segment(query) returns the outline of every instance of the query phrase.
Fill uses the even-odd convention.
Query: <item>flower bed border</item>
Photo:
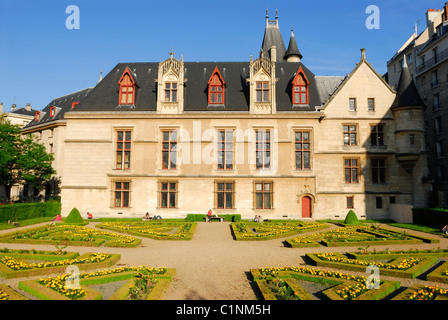
[[[50,267],[32,269],[20,270],[13,270],[4,265],[5,264],[0,263],[0,276],[8,279],[13,278],[18,278],[49,274],[58,273],[65,273],[65,271],[69,265]],[[113,265],[118,262],[121,256],[120,254],[110,254],[110,257],[104,261],[100,262],[96,262],[80,264],[74,264],[81,270],[90,270],[109,267]],[[88,257],[93,253],[85,253],[85,254],[78,256],[79,259]]]
[[[163,223],[176,224],[176,225],[180,224],[184,225],[185,224],[191,224],[191,227],[188,233],[183,233],[187,236],[183,237],[176,237],[177,232],[172,236],[160,236],[152,235],[131,230],[124,230],[117,228],[103,225],[111,222],[105,222],[105,223],[101,223],[96,225],[97,228],[109,230],[121,233],[129,234],[130,235],[144,237],[153,239],[158,240],[191,240],[193,236],[197,226],[197,222],[161,222]],[[159,223],[155,222],[147,221],[149,222],[144,222],[149,224],[154,223]],[[119,223],[118,221],[113,223]],[[122,223],[127,223],[126,221]]]
[[[289,278],[294,278],[300,280],[314,282],[320,282],[323,280],[327,283],[331,284],[335,286],[321,292],[324,296],[324,297],[330,300],[345,300],[337,294],[336,291],[339,287],[345,287],[348,285],[358,284],[360,282],[353,280],[317,275],[302,273],[291,270],[289,271],[279,271],[276,277],[280,279],[284,279],[285,281]],[[380,300],[392,293],[400,288],[400,282],[398,281],[382,280],[379,289],[372,289],[364,292],[353,300]],[[259,269],[251,269],[251,273],[254,280],[257,284],[262,295],[265,300],[276,300],[275,295],[268,288],[265,281],[275,278],[275,277],[268,275],[262,275]],[[308,293],[303,297],[313,299],[311,295]],[[301,298],[301,293],[299,292],[300,296]]]
[[[6,293],[8,296],[10,301],[11,300],[29,300],[28,298],[22,295],[9,286],[5,284],[0,284],[0,291]]]
[[[439,259],[434,256],[432,257],[423,257],[419,263],[412,267],[407,270],[394,270],[378,267],[382,275],[404,278],[414,279],[425,270],[435,263]],[[361,272],[365,272],[367,266],[350,264],[345,263],[341,262],[327,261],[321,259],[314,253],[306,253],[306,257],[307,257],[312,261],[313,265],[317,266],[333,268],[341,269],[345,270]],[[337,253],[335,254],[345,257],[343,254]],[[407,258],[402,256],[399,258]]]
[[[9,238],[14,234],[22,232],[32,232],[40,229],[44,230],[47,226],[41,226],[39,227],[31,228],[20,231],[16,231],[5,234],[0,236],[0,242],[5,243],[33,244],[58,244],[62,243],[67,245],[76,246],[81,246],[98,247],[104,244],[105,247],[138,247],[141,243],[141,239],[135,238],[132,243],[118,243],[116,239],[105,239],[98,236],[94,236],[94,241],[88,241],[67,240],[55,239],[51,240],[33,239],[15,239]],[[63,225],[69,228],[75,225]],[[65,230],[64,228],[59,230]],[[57,232],[52,230],[50,231]]]
[[[80,300],[102,300],[102,293],[87,286],[91,285],[100,284],[125,280],[127,280],[108,300],[122,300],[126,299],[130,288],[133,284],[135,275],[137,275],[138,271],[123,271],[125,272],[97,276],[80,279],[80,287],[86,291],[86,295]],[[19,282],[19,288],[41,300],[72,300],[54,290],[53,290],[38,282],[40,280],[27,280]],[[165,273],[161,275],[154,275],[158,282],[148,296],[146,300],[160,300],[173,279],[177,270],[167,268]]]
[[[308,228],[301,230],[293,230],[288,232],[270,235],[266,235],[260,234],[259,235],[255,234],[245,237],[242,236],[243,233],[239,232],[237,226],[235,225],[239,223],[246,224],[251,222],[242,221],[240,222],[235,222],[231,223],[231,226],[234,237],[235,240],[240,241],[258,241],[269,240],[288,237],[303,233],[316,231],[329,228],[330,226],[325,223],[320,224],[317,226],[312,228]],[[277,222],[253,222],[254,225],[258,225],[267,226],[270,224],[275,225]],[[252,233],[250,226],[246,226],[246,230],[249,234]],[[293,222],[297,224],[303,223],[300,221]],[[307,222],[304,222],[302,226],[306,226]],[[283,225],[286,222],[282,222]]]

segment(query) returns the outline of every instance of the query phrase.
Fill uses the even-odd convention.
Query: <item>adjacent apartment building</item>
[[[419,97],[407,65],[402,69],[396,91],[367,62],[365,49],[350,75],[337,77],[315,75],[304,64],[293,31],[287,49],[282,39],[277,16],[271,21],[266,13],[265,32],[259,55],[240,62],[187,62],[178,58],[172,50],[164,61],[140,63],[119,63],[95,86],[52,101],[23,131],[38,134],[56,155],[56,169],[61,178],[62,214],[67,214],[74,207],[98,217],[142,217],[146,212],[166,218],[183,217],[190,213],[205,213],[210,209],[219,214],[241,214],[244,219],[257,215],[272,219],[334,218],[342,220],[351,208],[362,218],[387,218],[392,205],[427,206],[427,181],[424,128],[424,103]]]
[[[404,61],[408,64],[420,95],[427,107],[425,113],[425,125],[426,149],[429,175],[428,176],[428,205],[432,207],[448,207],[448,136],[448,23],[447,19],[448,9],[448,3],[440,10],[431,9],[426,12],[426,29],[418,35],[416,31],[405,43],[388,63],[388,81],[391,86],[396,87]]]

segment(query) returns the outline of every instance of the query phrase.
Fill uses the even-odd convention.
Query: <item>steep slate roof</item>
[[[395,108],[405,106],[416,106],[425,107],[425,105],[419,94],[415,84],[411,75],[407,64],[404,58],[404,65],[400,77],[397,89],[397,94],[395,99],[391,107],[392,111]]]
[[[184,91],[184,111],[232,111],[249,112],[249,84],[245,81],[249,76],[249,62],[184,62],[184,76],[187,80]],[[127,66],[136,78],[139,86],[136,90],[135,105],[131,110],[146,111],[157,111],[157,92],[158,62],[150,63],[119,63],[93,88],[87,97],[74,111],[113,111],[122,110],[118,105],[118,82]],[[321,106],[324,101],[321,97],[327,95],[328,87],[321,88],[320,83],[316,83],[314,74],[299,62],[278,62],[276,66],[276,76],[279,80],[276,85],[276,102],[278,111],[314,111],[316,106]],[[300,66],[310,82],[309,101],[309,107],[292,107],[292,81]],[[226,84],[225,91],[225,107],[220,106],[212,107],[208,106],[208,97],[207,84],[216,66],[218,68]],[[323,93],[319,91],[323,88]]]
[[[22,107],[22,108],[17,109],[9,112],[9,113],[21,115],[28,116],[34,116],[37,110],[33,109],[27,110],[26,107]]]
[[[27,129],[30,127],[63,119],[65,113],[71,110],[72,106],[72,102],[77,102],[82,103],[92,89],[93,88],[87,88],[82,90],[74,92],[70,94],[62,96],[52,100],[41,112],[41,116],[39,121],[32,120],[28,125],[23,128]],[[50,118],[50,109],[53,105],[55,108],[55,115]],[[35,110],[32,115],[35,116]]]

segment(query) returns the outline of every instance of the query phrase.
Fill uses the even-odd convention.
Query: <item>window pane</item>
[[[161,207],[166,208],[168,203],[168,193],[166,192],[162,192],[161,195]]]
[[[300,132],[296,132],[295,135],[295,139],[296,141],[300,141],[303,139],[301,137],[302,133]]]
[[[129,207],[129,192],[123,192],[123,207]]]
[[[296,152],[296,169],[302,169],[302,157],[301,152]]]
[[[270,209],[271,207],[271,194],[269,193],[265,193],[264,196],[264,209]]]
[[[264,190],[266,191],[270,191],[270,185],[271,184],[267,183],[265,184],[264,185]]]
[[[176,132],[175,130],[171,132],[171,141],[172,141],[176,142],[177,140],[177,130]]]
[[[169,156],[169,152],[167,151],[163,151],[162,154],[162,168],[164,168],[164,169],[168,168]]]
[[[306,103],[306,93],[302,93],[301,96],[301,103]]]
[[[257,102],[261,102],[262,100],[262,92],[261,91],[257,91]]]
[[[256,191],[262,191],[262,184],[261,183],[257,183],[256,186]]]
[[[350,175],[350,169],[346,168],[345,171],[345,181],[346,183],[350,183],[351,182]]]
[[[170,185],[170,190],[175,191],[176,189],[176,183],[172,183],[168,184]]]
[[[175,194],[176,193],[172,192],[170,194],[170,208],[174,208],[176,207],[175,198]]]
[[[352,170],[352,182],[357,183],[358,181],[358,173],[356,168],[355,168],[353,169]]]
[[[222,103],[222,94],[220,93],[218,93],[218,103]]]
[[[177,91],[172,91],[172,102],[177,102]]]
[[[125,153],[124,163],[124,167],[125,169],[129,169],[130,167],[130,153],[131,152],[127,151]]]
[[[123,131],[118,131],[117,134],[117,139],[118,141],[122,141],[123,139]]]
[[[176,90],[177,88],[177,83],[172,83],[172,89]]]
[[[115,185],[115,190],[121,190],[121,184],[122,186],[121,182],[116,182]]]
[[[162,190],[168,190],[168,183],[162,183]]]
[[[268,102],[268,94],[269,92],[268,91],[264,91],[263,94],[263,102]]]
[[[115,207],[121,207],[121,192],[117,191],[115,193]]]
[[[232,193],[226,193],[226,204],[225,202],[226,208],[232,208]]]
[[[177,161],[176,156],[176,152],[171,152],[171,159],[170,166],[171,164],[171,169],[176,169],[176,165]]]
[[[126,131],[125,135],[126,141],[131,141],[131,132],[130,131]]]
[[[224,208],[224,193],[218,193],[217,195],[217,199],[218,203],[217,204],[218,208]]]
[[[263,205],[263,197],[261,193],[257,193],[256,196],[256,208],[261,209],[259,208],[264,208],[262,207]]]
[[[218,183],[217,188],[219,191],[225,190],[224,189],[224,183]]]
[[[170,91],[165,91],[165,100],[166,102],[170,102]]]
[[[304,155],[304,169],[310,169],[310,153],[308,152],[304,152],[303,157]]]
[[[309,138],[309,134],[310,136],[309,132],[304,132],[303,135],[303,141],[308,141],[306,142],[310,141]]]
[[[233,184],[231,183],[226,183],[226,191],[232,191],[232,188]]]

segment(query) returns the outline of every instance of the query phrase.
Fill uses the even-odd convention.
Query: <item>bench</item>
[[[224,220],[224,218],[222,217],[211,217],[210,220],[220,220],[218,221],[223,222]],[[204,217],[204,219],[207,223],[208,220],[208,217]]]

